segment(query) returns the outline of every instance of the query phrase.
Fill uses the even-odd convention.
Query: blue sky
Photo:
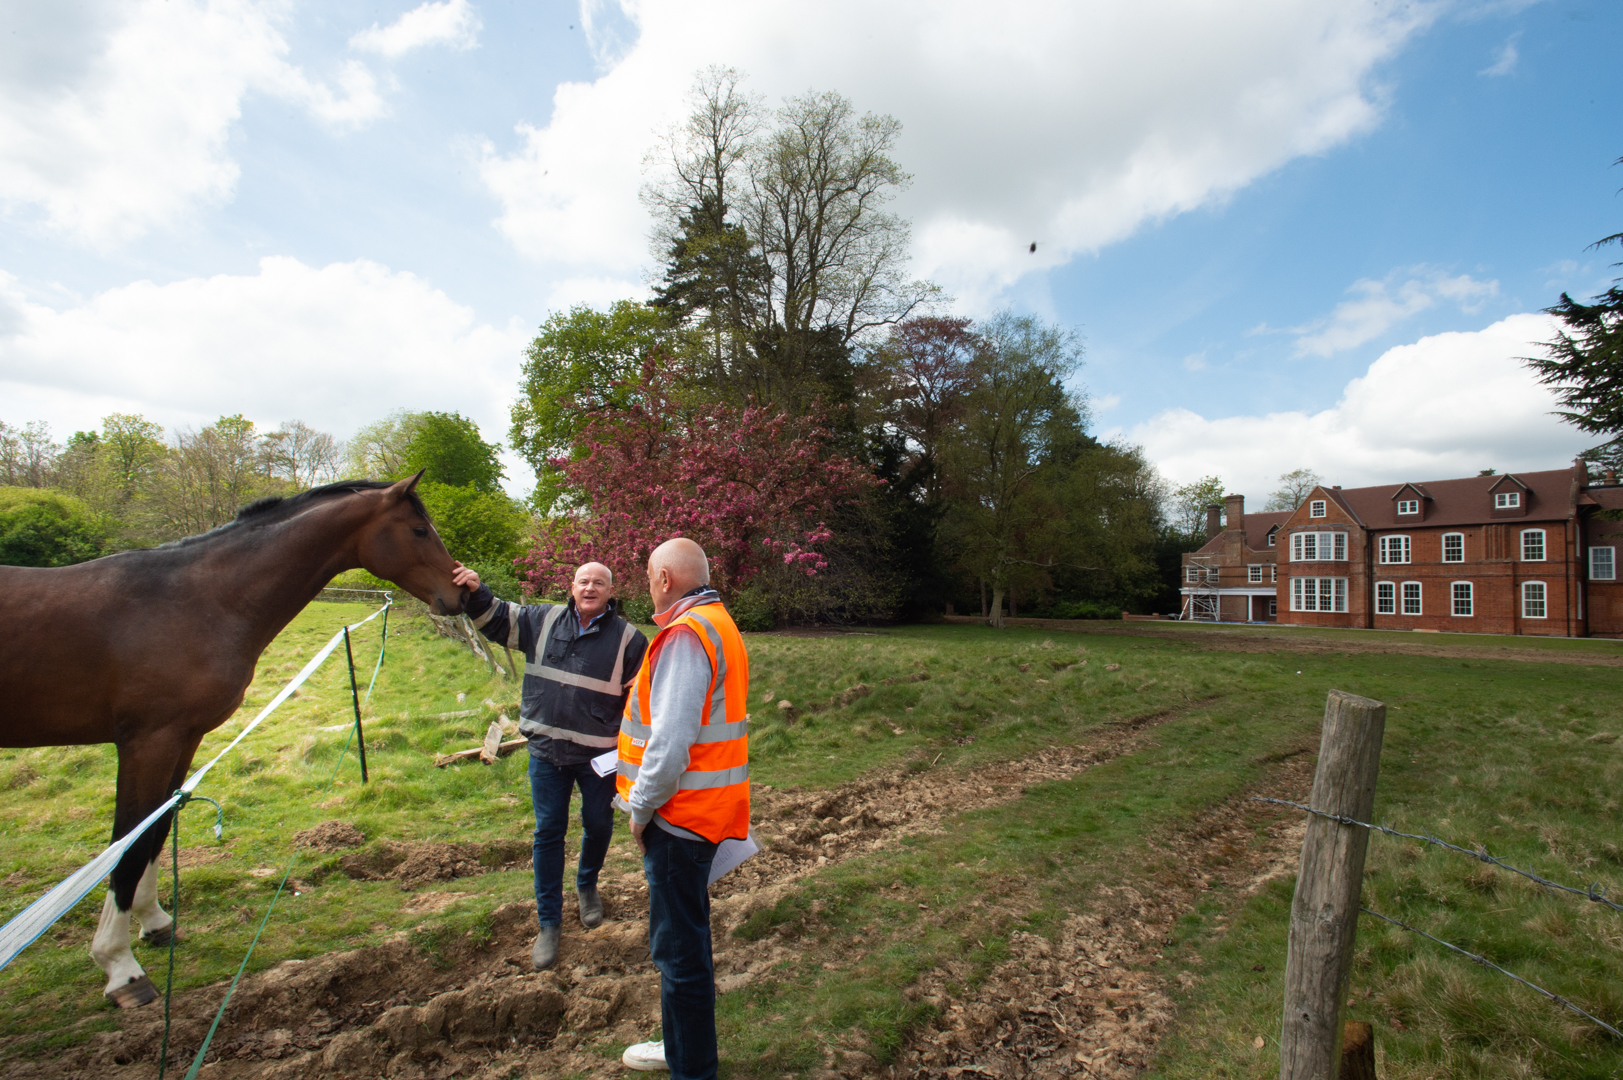
[[[1623,113],[1623,5],[1608,2],[1359,4],[1263,0],[1218,11],[1199,3],[740,3],[256,2],[252,0],[108,0],[77,6],[7,3],[10,42],[0,43],[0,421],[48,420],[59,439],[117,408],[181,427],[240,410],[266,427],[297,418],[342,436],[396,408],[460,409],[502,439],[525,342],[551,310],[644,294],[649,222],[636,197],[657,132],[679,117],[695,71],[709,62],[736,65],[770,104],[807,89],[832,89],[905,125],[897,156],[916,179],[895,206],[914,222],[916,272],[944,284],[964,315],[1015,306],[1079,329],[1089,349],[1080,377],[1102,434],[1139,443],[1173,483],[1211,474],[1260,501],[1278,473],[1305,465],[1348,485],[1561,465],[1589,441],[1548,417],[1549,399],[1514,361],[1550,331],[1539,311],[1565,290],[1587,296],[1607,286],[1623,253],[1584,249],[1623,226]],[[514,459],[514,489],[530,481]]]

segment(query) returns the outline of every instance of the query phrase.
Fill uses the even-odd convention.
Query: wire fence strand
[[[1538,993],[1560,1006],[1584,1017],[1618,1038],[1623,1040],[1623,1031],[1602,1020],[1565,998],[1542,988],[1524,978],[1493,963],[1482,956],[1471,952],[1392,917],[1362,906],[1362,912],[1385,921],[1406,931],[1425,938],[1465,957],[1475,963],[1504,975]]]
[[[1486,850],[1473,850],[1450,843],[1430,835],[1405,833],[1386,826],[1359,821],[1346,815],[1333,814],[1287,800],[1252,795],[1251,801],[1287,806],[1349,826],[1360,827],[1394,837],[1410,839],[1465,855],[1473,859],[1494,865],[1525,878],[1545,888],[1579,896],[1623,913],[1623,906],[1606,897],[1606,890],[1596,882],[1585,888],[1578,888],[1547,879],[1528,869],[1524,870],[1489,854]]]

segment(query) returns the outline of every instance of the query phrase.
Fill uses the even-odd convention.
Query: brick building
[[[1603,484],[1593,484],[1583,461],[1567,469],[1351,489],[1320,486],[1292,513],[1245,516],[1241,497],[1229,496],[1229,528],[1215,532],[1200,551],[1184,556],[1184,617],[1258,621],[1256,593],[1249,594],[1243,615],[1238,599],[1261,563],[1274,582],[1272,606],[1281,624],[1557,636],[1623,636],[1623,581],[1619,578],[1618,549],[1623,546],[1623,522],[1601,519],[1601,511],[1623,509],[1623,489],[1609,473]]]
[[[1292,514],[1285,512],[1246,515],[1243,495],[1226,496],[1226,527],[1220,523],[1218,506],[1207,508],[1207,544],[1195,553],[1183,556],[1182,618],[1229,622],[1275,622],[1278,614],[1278,572],[1275,543],[1279,528]]]

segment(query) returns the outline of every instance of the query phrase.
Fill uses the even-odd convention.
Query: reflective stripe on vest
[[[622,798],[628,797],[637,779],[645,747],[654,732],[649,707],[652,671],[663,638],[684,625],[695,633],[711,664],[712,676],[707,696],[708,704],[677,791],[658,811],[664,821],[714,841],[748,836],[749,814],[747,695],[748,691],[748,657],[740,634],[729,613],[718,601],[696,605],[662,629],[650,645],[627,702],[620,733],[617,787]]]
[[[534,654],[538,658],[525,664],[525,674],[617,697],[625,692],[623,664],[625,648],[637,631],[630,622],[625,623],[616,653],[614,667],[608,680],[601,680],[551,667],[545,663],[546,652],[556,623],[568,606],[559,605],[551,608],[546,615]],[[587,745],[614,745],[594,742]]]

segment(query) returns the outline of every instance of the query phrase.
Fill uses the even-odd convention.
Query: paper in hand
[[[719,844],[713,858],[707,885],[712,884],[727,873],[758,852],[759,848],[752,831],[744,840],[726,839]]]
[[[601,777],[606,777],[615,773],[617,769],[618,757],[618,750],[616,749],[594,757],[591,761],[594,772]]]

